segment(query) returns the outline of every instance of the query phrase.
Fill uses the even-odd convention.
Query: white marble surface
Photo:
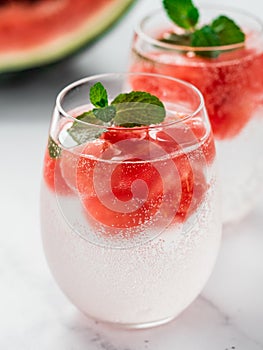
[[[133,24],[144,11],[159,1],[141,0],[125,20],[98,43],[69,62],[44,71],[39,74],[0,85],[0,155],[1,159],[0,182],[0,217],[1,221],[0,244],[0,350],[158,350],[259,350],[263,348],[263,200],[245,220],[235,226],[225,228],[221,251],[214,271],[201,296],[180,316],[172,322],[159,328],[142,331],[125,331],[111,328],[88,319],[79,313],[64,297],[50,275],[42,251],[39,226],[39,188],[43,155],[51,112],[56,94],[64,85],[83,76],[106,71],[125,71]],[[263,18],[263,3],[259,0],[241,1],[235,0],[231,4],[250,10]]]

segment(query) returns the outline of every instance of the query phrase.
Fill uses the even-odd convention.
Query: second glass
[[[215,138],[221,182],[222,194],[223,222],[232,222],[240,219],[249,212],[260,197],[263,177],[263,140],[262,136],[263,124],[263,47],[262,24],[252,16],[241,11],[212,5],[200,8],[202,24],[208,23],[222,13],[233,19],[245,31],[246,37],[245,45],[239,44],[215,47],[196,48],[171,44],[158,40],[164,35],[173,31],[174,26],[162,9],[152,12],[141,21],[135,33],[133,44],[130,71],[135,72],[146,72],[162,74],[183,79],[197,86],[203,94]],[[215,50],[221,54],[215,58],[209,58]]]

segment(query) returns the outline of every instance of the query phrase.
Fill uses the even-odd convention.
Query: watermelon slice
[[[135,0],[52,0],[2,0],[0,3],[0,73],[20,71],[48,64],[59,60],[74,53],[92,42],[96,39],[121,17],[121,16],[130,6]]]

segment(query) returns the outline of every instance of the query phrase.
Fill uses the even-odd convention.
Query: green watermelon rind
[[[116,0],[107,10],[103,10],[99,12],[91,19],[87,21],[75,31],[63,36],[61,36],[55,40],[29,50],[24,50],[1,54],[0,55],[0,73],[10,73],[28,70],[54,63],[72,55],[82,49],[93,43],[109,29],[115,25],[132,5],[134,4],[136,0]]]

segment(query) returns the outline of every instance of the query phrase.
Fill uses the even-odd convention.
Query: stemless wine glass
[[[221,234],[221,224],[218,206],[218,193],[215,169],[215,148],[202,96],[198,90],[188,83],[161,75],[124,73],[100,75],[86,78],[67,86],[58,96],[52,119],[47,150],[45,154],[43,180],[41,195],[41,222],[44,249],[49,266],[60,288],[81,311],[95,319],[131,328],[139,328],[162,324],[175,317],[197,297],[210,275],[219,249]],[[107,90],[109,103],[119,94],[142,90],[159,98],[165,106],[165,118],[162,122],[139,127],[137,118],[148,120],[164,110],[158,105],[152,105],[150,112],[147,102],[133,101],[114,104],[119,120],[128,114],[129,124],[120,126],[110,123],[90,124],[77,117],[92,109],[89,97],[90,88],[99,81]]]
[[[186,80],[199,88],[203,95],[215,138],[221,182],[222,194],[223,222],[234,222],[245,216],[253,207],[260,197],[263,177],[263,140],[262,136],[263,122],[263,47],[262,24],[254,17],[241,11],[220,6],[209,5],[201,7],[201,25],[211,23],[211,20],[223,14],[234,20],[243,30],[246,35],[245,43],[215,47],[190,47],[163,42],[160,38],[164,38],[176,28],[167,17],[163,10],[154,11],[144,18],[137,27],[132,46],[131,72],[148,72],[162,74]]]

